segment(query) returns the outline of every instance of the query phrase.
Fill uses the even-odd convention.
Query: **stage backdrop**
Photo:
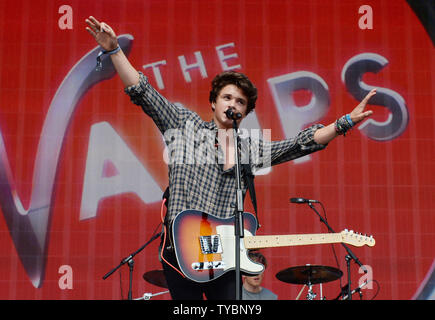
[[[258,87],[259,97],[255,111],[244,123],[245,128],[271,129],[271,139],[285,139],[313,123],[329,124],[342,115],[351,111],[371,88],[377,87],[379,92],[368,107],[375,114],[343,137],[337,138],[321,152],[265,170],[255,178],[261,227],[257,234],[326,233],[327,229],[308,205],[289,203],[291,196],[320,200],[315,206],[337,233],[345,228],[373,236],[377,244],[373,247],[350,247],[369,272],[365,275],[355,262],[351,262],[352,289],[365,280],[369,281],[362,291],[364,299],[409,299],[430,297],[431,269],[435,254],[435,162],[434,47],[423,21],[406,1],[315,0],[305,1],[138,1],[39,1],[2,0],[0,4],[0,206],[0,299],[127,299],[129,268],[125,265],[103,281],[103,276],[160,231],[161,199],[168,182],[163,140],[155,125],[124,93],[122,84],[107,57],[103,57],[103,71],[95,72],[98,49],[94,40],[85,30],[85,18],[91,15],[109,24],[119,36],[119,42],[134,67],[143,72],[164,96],[195,111],[207,122],[212,116],[208,96],[211,79],[224,69],[245,72]],[[311,264],[335,267],[343,272],[343,278],[313,288],[317,294],[333,300],[347,282],[346,252],[340,244],[264,249],[269,264],[263,285],[278,294],[279,299],[295,299],[303,286],[281,282],[274,276],[285,268]],[[166,290],[143,280],[144,272],[160,269],[157,239],[134,257],[133,298]],[[253,212],[249,196],[244,209]],[[171,299],[167,293],[153,299]],[[300,298],[305,299],[306,288]]]

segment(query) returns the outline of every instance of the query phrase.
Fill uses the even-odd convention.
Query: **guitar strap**
[[[260,223],[258,219],[257,206],[254,181],[255,176],[252,172],[250,164],[242,164],[242,166],[244,173],[245,182],[248,188],[253,206],[254,208],[257,221],[257,230],[261,227]]]
[[[163,195],[162,197],[162,201],[163,199],[167,200],[165,202],[166,209],[168,209],[169,199],[170,194],[169,193],[169,185],[165,190]],[[164,222],[164,223],[168,228],[169,226],[167,219],[168,219],[167,215],[165,215]]]

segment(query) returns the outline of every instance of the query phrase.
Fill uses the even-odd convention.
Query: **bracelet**
[[[345,136],[347,131],[351,129],[354,125],[353,121],[351,119],[349,114],[346,115],[336,120],[335,125],[335,131],[336,131],[338,135],[341,135]]]
[[[346,114],[346,119],[351,127],[355,126],[354,125],[353,121],[351,119],[350,114]]]
[[[111,55],[116,53],[120,51],[121,49],[119,45],[116,47],[116,48],[110,51],[103,51],[103,54],[106,54]]]
[[[116,48],[110,51],[107,51],[103,50],[99,52],[96,59],[97,61],[97,65],[95,69],[97,71],[101,71],[102,69],[102,65],[101,56],[105,54],[111,55],[116,53],[120,51],[121,49],[119,45]]]
[[[345,135],[345,132],[341,126],[339,122],[339,119],[337,119],[334,124],[335,130],[338,135]]]

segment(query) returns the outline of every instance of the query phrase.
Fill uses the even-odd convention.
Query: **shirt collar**
[[[218,129],[216,124],[215,123],[213,119],[211,121],[207,122],[205,122],[205,127],[208,129],[212,130],[216,130]]]

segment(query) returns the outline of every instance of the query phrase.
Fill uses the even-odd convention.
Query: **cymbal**
[[[159,287],[166,288],[168,288],[166,280],[164,275],[163,270],[153,270],[143,274],[143,276],[144,280],[150,283]]]
[[[276,274],[276,278],[281,281],[288,283],[297,284],[315,284],[328,282],[336,280],[340,278],[344,273],[338,269],[332,267],[317,265],[310,265],[308,264],[304,266],[300,266],[292,267],[282,270]]]

